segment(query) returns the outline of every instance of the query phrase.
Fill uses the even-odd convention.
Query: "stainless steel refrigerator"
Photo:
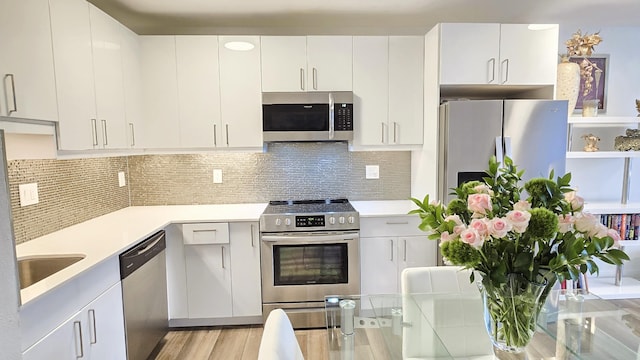
[[[451,188],[455,188],[462,182],[481,178],[488,167],[488,160],[495,154],[500,162],[503,155],[508,155],[521,170],[525,170],[523,181],[536,177],[548,177],[550,170],[554,169],[556,175],[563,175],[565,171],[565,160],[567,144],[567,100],[528,100],[462,100],[445,102],[440,107],[439,130],[439,151],[438,198],[446,203],[453,198]]]

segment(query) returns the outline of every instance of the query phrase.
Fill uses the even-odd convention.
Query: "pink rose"
[[[575,191],[571,191],[564,194],[564,197],[567,202],[571,205],[572,210],[577,211],[583,210],[582,209],[584,205],[584,200],[582,197],[578,196],[576,192]]]
[[[484,237],[488,235],[489,233],[486,219],[473,219],[468,227],[475,230],[480,236]]]
[[[620,235],[617,231],[612,229],[608,229],[607,231],[607,235],[611,237],[614,241],[614,246],[618,247],[619,245],[619,241],[621,241],[621,237]]]
[[[531,205],[528,201],[524,200],[519,200],[516,204],[515,202],[513,209],[516,210],[523,211],[527,211],[531,210]]]
[[[489,186],[485,184],[481,184],[476,186],[472,189],[477,193],[481,193],[484,194],[493,195],[493,192]]]
[[[588,213],[580,213],[575,216],[575,229],[580,232],[590,234],[594,233],[595,227],[599,224],[599,220],[592,214]]]
[[[492,209],[491,198],[488,194],[472,194],[468,196],[467,204],[468,202],[468,209],[473,212],[475,217],[478,214],[482,215],[486,215],[487,211]]]
[[[466,227],[460,218],[459,215],[455,214],[454,215],[450,215],[445,217],[444,221],[446,222],[453,221],[455,225],[453,229],[454,234],[459,235]]]
[[[476,230],[470,228],[463,231],[460,236],[461,241],[467,243],[476,248],[480,248],[482,245],[484,241],[484,239],[480,236]]]
[[[570,231],[573,225],[574,221],[573,216],[569,215],[570,214],[564,215],[560,214],[559,216],[558,214],[558,231],[561,233],[566,233]]]
[[[512,224],[513,230],[519,233],[523,233],[526,231],[531,215],[528,211],[513,210],[509,212],[506,216],[507,220]]]
[[[450,241],[456,238],[458,236],[455,234],[449,234],[449,232],[447,231],[443,231],[440,236],[440,240],[441,244],[445,242]]]
[[[503,238],[512,229],[512,225],[509,222],[502,218],[493,218],[489,223],[489,234],[496,238]]]

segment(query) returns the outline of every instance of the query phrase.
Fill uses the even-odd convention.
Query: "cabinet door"
[[[499,84],[500,38],[500,24],[476,23],[446,23],[440,25],[440,84],[445,85],[468,84]]]
[[[410,236],[408,237],[402,237],[398,238],[398,258],[399,262],[398,273],[398,277],[400,275],[403,269],[410,267],[435,266],[437,265],[437,257],[436,253],[437,249],[437,243],[435,240],[431,240],[426,236]],[[398,283],[400,283],[400,276],[398,278]]]
[[[141,140],[144,147],[157,148],[174,148],[179,147],[179,119],[177,85],[176,66],[175,36],[141,36],[141,64],[145,64],[142,68],[143,110],[144,122]]]
[[[354,36],[353,41],[353,81],[354,103],[354,113],[357,119],[354,126],[356,143],[363,145],[381,145],[387,143],[388,135],[389,93],[389,38],[385,36]]]
[[[371,238],[360,238],[360,245],[361,279],[361,292],[364,294],[382,294],[395,293],[398,291],[397,252],[397,238],[391,237],[375,237]]]
[[[0,93],[0,116],[7,116],[47,120],[58,120],[56,97],[48,0],[23,0],[21,1],[1,1],[0,7],[0,47],[2,54],[0,61],[0,75],[2,82]]]
[[[83,318],[83,324],[86,324],[86,329],[82,336],[85,343],[85,348],[89,355],[87,357],[93,360],[103,360],[126,359],[126,349],[124,323],[122,300],[122,288],[120,283],[117,283],[81,311]]]
[[[306,79],[306,36],[262,36],[260,40],[261,41],[262,91],[267,92],[291,92],[304,91],[308,90]]]
[[[98,143],[100,148],[127,148],[127,135],[125,119],[123,75],[120,24],[101,10],[89,4],[92,41],[92,53],[95,84],[96,102],[96,110],[98,118]]]
[[[59,148],[65,150],[87,150],[98,146],[97,123],[94,84],[91,37],[88,2],[82,0],[51,0],[50,4],[52,36],[59,118]]]
[[[180,147],[212,147],[222,143],[220,116],[220,97],[218,51],[218,36],[176,36],[176,54],[179,108],[180,118]]]
[[[307,36],[307,77],[307,91],[352,91],[352,78],[353,48],[351,36]]]
[[[423,131],[423,90],[424,38],[420,36],[391,36],[389,40],[389,143],[396,144],[422,144],[424,136]]]
[[[136,139],[136,135],[138,135],[141,129],[142,119],[142,87],[140,57],[141,55],[139,39],[138,35],[125,27],[121,26],[122,50],[123,76],[124,98],[125,114],[128,138],[128,148],[136,148],[140,147]]]
[[[546,29],[535,30],[529,29],[529,24],[500,24],[500,65],[501,83],[509,85],[516,85],[555,84],[557,68],[558,25],[552,25]],[[533,51],[536,56],[531,56]],[[525,49],[533,49],[528,51]]]
[[[217,146],[240,147],[262,147],[262,102],[260,80],[260,40],[258,36],[219,36],[221,105],[222,131],[224,138],[223,144]],[[238,51],[225,48],[224,44],[229,41],[248,41],[255,45],[253,49],[246,51]]]
[[[260,258],[260,246],[258,232],[258,222],[253,223],[230,223],[231,260],[232,274],[233,316],[262,316]]]
[[[85,344],[85,337],[88,336],[88,329],[85,322],[83,324],[83,314],[79,312],[72,317],[25,351],[22,357],[23,360],[42,360],[46,359],[71,360],[86,358],[88,351]]]
[[[229,249],[229,245],[186,245],[184,250],[186,267],[188,310],[189,319],[201,318],[232,317],[231,268]]]

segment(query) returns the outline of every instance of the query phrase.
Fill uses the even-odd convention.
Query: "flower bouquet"
[[[629,258],[626,253],[618,249],[619,234],[600,223],[596,216],[583,212],[584,201],[570,187],[571,174],[567,174],[554,180],[554,171],[547,178],[533,178],[520,187],[523,171],[519,170],[510,158],[505,157],[503,167],[493,156],[483,181],[472,181],[464,183],[454,190],[456,197],[446,206],[438,202],[430,202],[428,194],[423,201],[411,198],[419,208],[409,212],[419,215],[422,220],[420,229],[429,233],[429,239],[440,240],[441,254],[446,262],[473,270],[470,281],[478,274],[482,277],[477,281],[483,297],[487,330],[495,347],[507,352],[522,352],[535,331],[537,314],[556,280],[577,279],[581,273],[595,273],[599,271],[594,257],[610,264],[620,264]]]

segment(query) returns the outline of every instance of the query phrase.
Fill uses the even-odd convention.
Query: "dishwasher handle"
[[[141,267],[153,258],[165,250],[166,246],[166,238],[164,229],[158,232],[137,244],[123,253],[119,256],[120,264],[120,271],[121,279],[125,279],[129,275]]]

